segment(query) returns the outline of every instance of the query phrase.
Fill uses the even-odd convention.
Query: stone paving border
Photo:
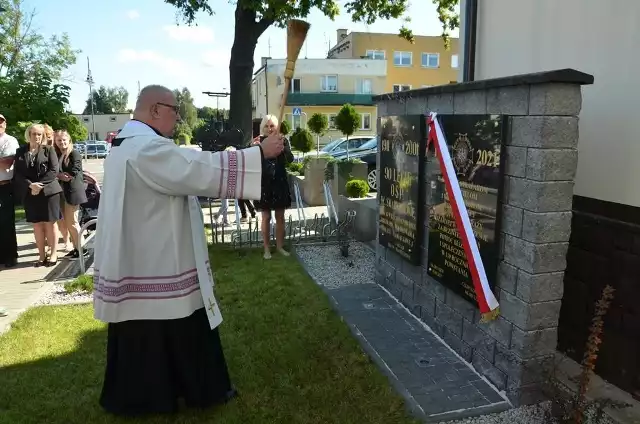
[[[439,422],[499,412],[509,409],[511,405],[503,395],[428,328],[415,317],[383,288],[373,282],[369,284],[360,284],[331,289],[316,281],[328,296],[335,311],[340,314],[362,347],[388,378],[395,390],[405,399],[407,407],[411,414],[426,422]],[[313,280],[306,264],[296,255],[305,270]]]

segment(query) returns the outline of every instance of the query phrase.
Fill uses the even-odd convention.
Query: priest
[[[180,406],[202,408],[229,401],[236,393],[231,384],[218,332],[222,317],[213,292],[214,282],[208,257],[203,218],[198,197],[260,199],[263,159],[277,157],[283,149],[282,137],[276,135],[267,139],[259,146],[236,151],[205,152],[179,147],[170,139],[179,118],[179,108],[172,90],[156,85],[146,87],[140,92],[132,118],[117,135],[121,142],[104,161],[104,178],[95,239],[94,307],[96,319],[108,323],[106,368],[100,403],[107,412],[124,416],[176,412]]]

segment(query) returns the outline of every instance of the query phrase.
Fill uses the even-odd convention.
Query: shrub
[[[309,152],[313,147],[314,143],[312,135],[307,129],[303,129],[297,128],[291,137],[291,146],[296,150],[300,152],[305,153]]]
[[[83,292],[88,293],[92,293],[94,289],[93,276],[84,274],[78,277],[72,281],[65,283],[64,286],[65,291],[70,294],[73,293],[81,293]]]
[[[328,119],[327,115],[319,113],[314,113],[309,120],[307,124],[311,132],[312,132],[318,136],[322,136],[328,128]]]
[[[285,119],[280,123],[280,133],[285,136],[289,134],[291,129],[290,126],[289,122]]]
[[[345,185],[345,189],[348,197],[351,198],[364,198],[369,192],[369,187],[367,182],[363,180],[353,179],[355,180],[348,181]]]
[[[288,164],[287,163],[287,168],[291,173],[300,174],[303,168],[303,164],[299,162],[292,162]]]

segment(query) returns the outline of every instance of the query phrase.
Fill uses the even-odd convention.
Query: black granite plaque
[[[379,227],[379,243],[395,252],[414,265],[420,264],[424,222],[424,178],[426,143],[426,119],[424,115],[408,115],[406,116],[388,116],[380,118],[379,192],[380,198]]]
[[[495,284],[498,262],[499,247],[498,242],[499,229],[500,201],[504,177],[504,159],[503,150],[506,119],[500,115],[437,115],[446,140],[485,270],[492,291]],[[431,188],[431,198],[429,202],[428,274],[457,293],[477,305],[477,299],[466,256],[455,222],[445,185],[444,178],[436,158],[429,158],[429,167],[437,171],[429,174],[429,181]]]

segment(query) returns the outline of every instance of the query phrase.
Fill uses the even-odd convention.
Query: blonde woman
[[[45,123],[44,125],[43,123],[44,131],[44,139],[42,143],[42,145],[54,146],[54,131],[52,127]]]
[[[60,215],[60,198],[62,189],[57,179],[58,169],[58,159],[54,148],[43,144],[45,137],[45,127],[40,124],[32,124],[25,132],[25,139],[29,142],[16,152],[14,170],[14,177],[25,192],[23,203],[27,222],[33,224],[34,235],[39,255],[39,259],[34,266],[54,266],[57,262],[57,238],[54,226]],[[50,257],[46,256],[45,243],[50,249]]]
[[[289,141],[285,139],[283,152],[276,159],[266,159],[263,166],[262,189],[261,200],[254,202],[255,209],[262,212],[261,229],[263,237],[264,255],[265,260],[271,258],[270,244],[271,212],[275,213],[276,245],[277,251],[286,257],[290,254],[284,250],[285,225],[284,210],[291,206],[291,199],[286,164],[294,160]],[[259,144],[267,137],[277,132],[278,120],[274,115],[266,115],[261,122],[261,135],[254,139],[253,144]]]
[[[72,243],[73,249],[69,255],[73,258],[79,258],[79,252],[80,241],[79,233],[80,229],[79,220],[79,209],[80,205],[87,202],[83,178],[82,159],[81,154],[74,150],[71,138],[69,134],[66,130],[59,130],[54,133],[54,141],[59,163],[59,172],[57,177],[62,187],[63,192],[61,198],[61,207],[63,219],[58,221],[58,226],[63,234],[68,233]]]

